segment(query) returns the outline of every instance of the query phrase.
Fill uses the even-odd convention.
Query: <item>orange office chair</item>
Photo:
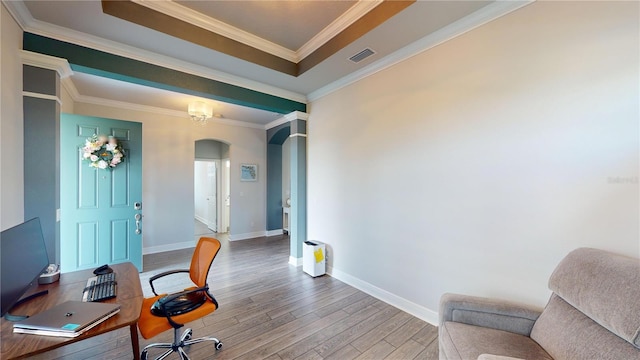
[[[218,307],[218,303],[208,290],[207,278],[210,267],[221,246],[217,239],[205,237],[201,237],[198,242],[193,255],[189,269],[167,271],[156,275],[149,279],[152,291],[156,296],[144,299],[138,325],[141,334],[146,340],[160,333],[172,328],[174,329],[174,343],[151,343],[142,350],[141,359],[146,360],[148,355],[148,350],[152,348],[168,349],[156,359],[164,359],[172,353],[177,352],[182,360],[189,359],[183,347],[205,341],[213,341],[216,350],[222,349],[222,342],[215,337],[207,337],[192,339],[192,329],[188,328],[180,335],[178,330],[186,323],[203,317],[215,311]],[[162,277],[178,273],[188,273],[194,285],[181,292],[172,294],[157,294],[153,284],[154,281]]]

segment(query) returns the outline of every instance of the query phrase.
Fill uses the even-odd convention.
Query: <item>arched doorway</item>
[[[287,175],[290,181],[290,196],[290,201],[287,226],[290,239],[290,256],[289,263],[298,266],[302,265],[302,245],[307,235],[306,222],[306,122],[308,115],[304,113],[296,112],[285,115],[286,122],[267,130],[267,166],[268,170],[267,179],[267,230],[283,229],[283,204],[286,200],[283,195],[283,145],[288,138],[289,142],[288,155],[290,155]]]
[[[195,141],[194,174],[194,207],[195,223],[194,234],[198,236],[210,233],[227,233],[230,227],[229,220],[230,204],[229,157],[230,145],[224,142],[212,139],[204,139]]]

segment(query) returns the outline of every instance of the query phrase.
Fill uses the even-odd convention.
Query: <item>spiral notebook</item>
[[[116,304],[75,301],[67,301],[30,317],[22,321],[13,324],[13,333],[19,333],[50,336],[67,337],[76,337],[115,315],[120,311],[120,305]]]

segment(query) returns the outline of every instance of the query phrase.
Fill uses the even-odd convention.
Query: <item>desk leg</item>
[[[132,347],[134,358],[134,360],[140,360],[139,340],[138,336],[137,325],[135,322],[134,324],[130,325],[130,331]]]

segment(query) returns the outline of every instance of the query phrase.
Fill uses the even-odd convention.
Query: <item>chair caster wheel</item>
[[[147,352],[145,351],[143,352],[142,353],[140,359],[143,360],[147,360]]]
[[[215,345],[215,349],[218,350],[222,349],[223,344],[221,343],[223,342],[217,342]]]

